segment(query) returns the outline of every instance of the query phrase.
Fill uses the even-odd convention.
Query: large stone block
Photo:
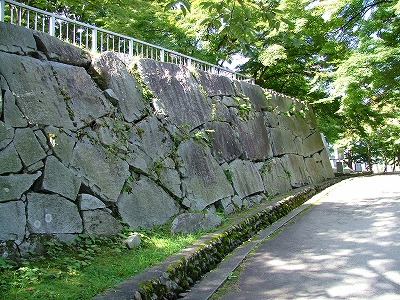
[[[33,193],[29,193],[27,196],[28,229],[30,233],[55,234],[82,233],[83,229],[82,220],[79,213],[78,208],[74,203],[58,195]]]
[[[139,71],[145,83],[149,86],[153,93],[159,100],[163,107],[164,113],[171,122],[179,127],[185,126],[189,132],[195,128],[205,123],[211,112],[211,105],[207,102],[206,97],[202,94],[199,86],[189,71],[185,66],[159,62],[147,59],[142,59],[139,63]]]
[[[166,158],[162,163],[162,165],[158,173],[158,178],[163,188],[167,190],[174,195],[179,198],[182,198],[181,181],[180,175],[179,173],[175,168],[175,164],[172,159],[168,158]]]
[[[322,141],[321,135],[319,131],[317,131],[305,139],[303,141],[303,146],[304,156],[310,157],[314,155],[315,153],[320,152],[320,151],[325,149],[324,145]]]
[[[25,235],[26,224],[25,205],[22,201],[11,201],[13,202],[0,203],[0,241],[6,241],[11,240],[23,242],[22,241]]]
[[[66,166],[70,164],[72,157],[74,147],[77,141],[76,134],[66,129],[58,128],[51,126],[45,128],[45,132],[50,145],[54,155]]]
[[[44,53],[49,60],[55,61],[67,64],[72,65],[83,67],[88,67],[90,63],[91,59],[90,55],[86,52],[80,48],[74,46],[68,43],[62,41],[56,37],[51,36],[43,32],[35,31],[33,35],[37,45],[38,50]]]
[[[108,153],[101,146],[92,144],[88,139],[84,138],[76,144],[71,162],[71,166],[84,180],[89,186],[97,195],[106,200],[112,202],[116,202],[126,180],[130,175],[128,163],[116,157],[112,153]]]
[[[286,96],[282,94],[274,92],[275,91],[268,90],[269,96],[267,100],[267,105],[269,110],[279,111],[285,113],[287,113],[291,108],[293,104],[293,99]]]
[[[303,156],[289,154],[282,157],[281,160],[285,173],[287,173],[289,177],[291,185],[294,188],[304,186],[310,183],[310,179],[309,178]]]
[[[109,236],[114,235],[122,231],[122,227],[117,219],[114,218],[109,212],[102,210],[90,210],[82,212],[82,216],[84,227],[84,233],[92,235],[101,236]]]
[[[241,84],[241,88],[245,96],[249,98],[253,108],[258,111],[260,111],[267,108],[268,104],[264,91],[260,86],[241,81],[240,84]]]
[[[219,200],[233,195],[233,190],[222,169],[217,162],[212,156],[208,147],[205,147],[198,143],[191,140],[187,140],[179,145],[177,153],[182,163],[181,168],[181,172],[183,176],[184,194],[190,203],[190,208],[196,210],[202,210],[207,206]]]
[[[12,142],[14,135],[14,129],[6,125],[4,122],[0,121],[0,150],[4,149],[5,148]]]
[[[24,129],[17,129],[15,133],[14,141],[15,147],[25,166],[30,166],[45,158],[46,154],[44,150],[37,139],[36,136],[31,128],[26,128]]]
[[[7,147],[1,150],[0,151],[0,174],[11,173],[18,173],[22,168],[22,164],[18,154],[15,148],[13,143],[10,143]]]
[[[270,132],[272,151],[274,156],[281,156],[285,154],[297,154],[298,151],[296,145],[294,141],[295,140],[295,136],[289,131],[284,129],[276,128],[270,128],[269,131]]]
[[[304,158],[307,173],[308,173],[309,178],[309,182],[312,183],[322,182],[325,178],[325,171],[320,162],[316,161],[317,160],[313,157],[309,158]]]
[[[246,158],[250,160],[262,160],[267,159],[273,156],[271,145],[269,137],[268,131],[264,123],[264,119],[261,114],[257,114],[255,118],[248,120],[242,120],[238,122],[239,135],[242,146],[245,153]]]
[[[243,152],[242,147],[235,133],[232,128],[228,123],[224,122],[213,122],[206,124],[206,129],[211,130],[210,135],[212,154],[217,160],[220,164],[232,161],[240,156]]]
[[[335,177],[335,175],[327,152],[325,149],[320,152],[320,163],[322,164],[324,172],[324,175],[326,179],[330,179]]]
[[[34,174],[19,174],[4,176],[0,176],[0,202],[3,202],[11,200],[19,200],[23,193],[29,190],[29,189],[37,179],[41,176],[41,172]]]
[[[198,78],[199,82],[209,97],[226,95],[224,96],[231,96],[236,94],[233,84],[232,80],[227,77],[202,71],[196,71],[197,75],[196,78]]]
[[[64,99],[54,75],[53,70],[49,62],[44,62],[28,57],[23,57],[11,54],[0,52],[0,75],[7,79],[7,83],[10,90],[15,97],[16,103],[30,124],[52,125],[57,127],[70,128],[74,128],[70,119]]]
[[[222,223],[221,218],[217,215],[212,214],[208,213],[209,214],[197,213],[185,213],[178,216],[173,220],[171,228],[171,233],[189,233],[193,232],[206,231],[216,227]]]
[[[279,126],[279,123],[277,115],[271,112],[267,111],[264,112],[264,117],[265,123],[267,127],[274,128]]]
[[[28,122],[26,118],[22,113],[18,106],[16,104],[15,97],[8,88],[3,90],[3,97],[2,101],[3,111],[3,115],[4,123],[11,127],[18,128],[26,127],[28,126]],[[0,94],[0,98],[2,97]]]
[[[36,43],[31,30],[27,30],[20,26],[4,22],[0,22],[0,32],[2,33],[0,36],[0,51],[3,51],[13,53],[31,53],[37,51]]]
[[[284,193],[292,189],[290,180],[289,175],[282,164],[280,158],[272,158],[264,163],[261,174],[263,179],[265,190],[269,196],[273,196]]]
[[[95,120],[110,113],[112,110],[111,104],[96,86],[84,68],[66,65],[59,63],[51,62],[51,66],[59,84],[59,91],[63,94],[64,100],[68,108],[70,116],[78,128],[86,126]]]
[[[75,201],[80,188],[81,180],[73,171],[69,169],[61,163],[58,159],[53,156],[49,156],[46,160],[44,169],[42,185],[43,190],[51,192],[56,193],[69,199]]]
[[[257,169],[255,164],[249,161],[235,160],[229,165],[229,169],[232,175],[232,180],[234,188],[236,192],[242,199],[250,195],[263,192],[264,188],[263,182],[260,174]]]
[[[165,224],[168,220],[179,212],[178,206],[175,202],[163,189],[150,179],[146,178],[142,178],[141,180],[130,183],[128,192],[122,193],[118,200],[117,204],[119,213],[123,221],[133,228],[137,228],[141,227],[148,228],[158,225]]]
[[[78,202],[80,210],[84,211],[87,210],[93,210],[106,208],[106,206],[101,200],[94,196],[89,194],[79,194],[78,197]]]
[[[162,127],[162,123],[154,116],[152,116],[142,121],[135,125],[132,131],[131,142],[135,144],[153,160],[155,161],[159,161],[168,156],[172,150],[173,144],[172,140],[170,139],[168,135]]]
[[[136,80],[128,71],[125,65],[114,52],[106,52],[94,59],[92,65],[94,69],[103,82],[100,84],[104,84],[103,88],[111,89],[114,93],[116,97],[117,104],[126,121],[129,122],[133,122],[141,119],[145,115],[146,111],[142,94],[142,90],[139,83]]]

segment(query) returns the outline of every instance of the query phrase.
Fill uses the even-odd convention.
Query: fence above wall
[[[235,79],[254,83],[254,79],[245,75],[220,66],[216,65],[158,46],[127,36],[100,28],[68,18],[64,16],[52,13],[10,0],[0,0],[0,21],[14,24],[35,30],[45,32],[60,39],[95,53],[101,53],[107,51],[113,51],[143,58],[148,58],[160,61],[190,66],[200,70],[229,77]]]

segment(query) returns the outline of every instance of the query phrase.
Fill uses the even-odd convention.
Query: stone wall
[[[121,223],[136,228],[171,223],[173,232],[203,229],[220,223],[216,210],[230,213],[291,189],[325,180],[334,176],[311,109],[302,102],[250,84],[176,65],[144,59],[135,59],[109,52],[93,56],[45,34],[0,22],[0,84],[1,94],[0,149],[0,238],[3,256],[12,248],[22,253],[34,248],[42,236],[51,236],[63,240],[73,239],[77,234],[113,235],[121,230]]]

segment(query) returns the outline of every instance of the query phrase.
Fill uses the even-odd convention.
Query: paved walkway
[[[346,180],[336,185],[323,195],[314,205],[290,221],[277,234],[258,243],[254,252],[248,255],[240,267],[236,279],[226,281],[231,284],[223,286],[224,292],[214,295],[213,299],[379,299],[400,300],[400,175],[380,175],[382,176],[359,177]],[[207,279],[192,289],[187,298],[196,299],[207,299],[200,293],[195,293],[207,284]]]

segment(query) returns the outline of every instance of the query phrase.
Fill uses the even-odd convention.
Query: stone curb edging
[[[229,254],[260,231],[269,226],[279,219],[287,215],[293,210],[309,200],[313,195],[346,178],[338,178],[303,188],[298,192],[284,198],[274,204],[245,218],[236,224],[222,231],[211,236],[206,236],[207,241],[196,248],[188,248],[179,253],[179,261],[175,256],[168,259],[162,264],[131,278],[115,287],[105,294],[96,296],[94,300],[131,299],[139,300],[158,299],[177,299],[181,293],[185,292],[196,282],[200,280],[203,275],[212,270]]]

